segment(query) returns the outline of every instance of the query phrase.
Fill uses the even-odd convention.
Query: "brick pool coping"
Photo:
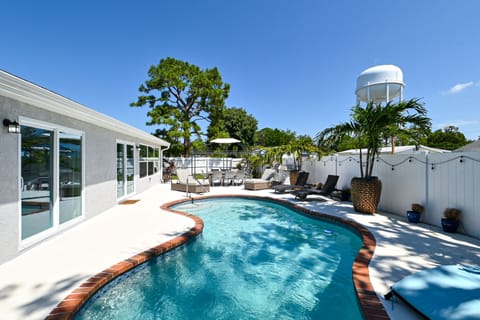
[[[160,209],[189,217],[195,222],[194,228],[170,240],[137,254],[114,265],[98,273],[84,282],[70,294],[61,301],[44,320],[62,320],[73,319],[77,311],[101,288],[112,280],[143,263],[178,247],[192,240],[202,232],[204,226],[203,222],[199,217],[171,209],[170,206],[190,200],[180,199],[162,205]],[[372,233],[360,224],[350,220],[325,214],[310,210],[285,200],[264,197],[245,195],[216,195],[214,196],[204,196],[196,197],[195,200],[214,198],[220,198],[235,197],[266,200],[282,204],[292,208],[310,217],[324,219],[351,229],[361,237],[363,244],[352,265],[352,277],[357,297],[365,319],[377,320],[384,319],[390,319],[377,295],[370,281],[368,266],[375,250],[376,241]]]

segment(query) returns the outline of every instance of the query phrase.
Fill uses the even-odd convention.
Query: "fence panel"
[[[188,157],[186,158],[182,157],[168,158],[168,160],[174,162],[176,168],[190,168],[193,173],[205,174],[213,170],[228,170],[236,168],[238,164],[242,161],[242,158],[221,158],[201,157],[195,156],[193,157]]]
[[[426,163],[424,154],[410,155],[399,154],[395,155],[382,155],[376,163],[374,169],[374,175],[378,176],[382,183],[382,193],[379,205],[379,210],[396,213],[402,215],[406,215],[406,211],[410,209],[412,203],[420,203],[425,205],[426,193],[426,188],[425,167]]]
[[[425,207],[425,212],[422,218],[424,222],[441,227],[441,220],[444,208],[453,207],[461,209],[462,232],[480,238],[480,152],[465,152],[463,153],[454,153],[430,154],[420,153],[412,155],[403,154],[387,155],[381,155],[374,169],[374,174],[382,180],[382,194],[379,206],[380,210],[404,216],[412,203],[422,203]],[[328,174],[339,174],[339,181],[336,188],[350,188],[351,177],[359,176],[359,156],[326,156],[317,161],[312,161],[305,166],[314,178],[323,182]]]
[[[381,155],[375,166],[374,172],[382,181],[382,193],[379,209],[402,216],[406,216],[405,211],[410,209],[411,203],[419,202],[425,206],[425,212],[422,218],[424,222],[440,227],[444,209],[448,207],[455,207],[462,210],[462,232],[480,238],[480,152],[464,152],[462,153],[434,153],[428,154],[420,153],[412,155],[403,154],[387,155]],[[303,162],[302,169],[310,173],[308,183],[325,182],[328,174],[335,174],[340,177],[336,188],[343,189],[348,189],[352,178],[359,175],[359,156],[325,156],[318,160],[308,159]],[[220,158],[194,157],[192,158],[173,158],[177,168],[192,168],[192,172],[205,173],[215,169],[225,169],[235,168],[242,158]]]
[[[439,225],[445,208],[450,207],[454,207],[462,210],[462,214],[461,218],[463,230],[466,233],[480,238],[480,227],[479,202],[478,197],[480,193],[480,157],[478,153],[450,153],[448,154],[431,154],[429,157],[428,178],[428,194],[425,221],[431,224]]]

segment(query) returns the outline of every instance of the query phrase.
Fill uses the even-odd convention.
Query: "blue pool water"
[[[194,214],[204,219],[204,232],[190,244],[147,263],[113,283],[93,297],[77,315],[76,319],[228,319],[362,319],[352,282],[352,265],[361,245],[361,240],[355,233],[337,225],[305,217],[282,205],[267,201],[236,198],[224,198],[197,201],[176,205],[174,209]]]

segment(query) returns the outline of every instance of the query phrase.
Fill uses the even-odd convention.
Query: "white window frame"
[[[136,146],[134,142],[118,139],[116,140],[115,149],[115,153],[117,149],[117,145],[120,144],[124,145],[124,154],[123,158],[124,164],[124,183],[125,181],[124,188],[124,192],[123,196],[119,197],[116,193],[117,201],[127,198],[132,195],[136,193],[136,178],[135,178],[137,174],[136,166],[137,160],[136,150]],[[127,172],[127,145],[129,145],[133,147],[133,157],[134,181],[133,179],[134,187],[132,193],[128,193]],[[118,183],[117,176],[115,178],[115,183],[117,184]],[[115,159],[117,160],[117,155],[115,155]],[[116,192],[118,186],[116,185]]]
[[[140,143],[139,146],[139,161],[138,159],[139,167],[139,178],[142,179],[149,178],[161,173],[160,161],[161,153],[161,149],[159,146],[155,146],[142,143]],[[142,146],[147,148],[147,156],[144,158],[147,160],[142,160],[141,150]],[[146,174],[145,176],[141,176],[141,163],[146,163]],[[156,149],[158,154],[157,157],[151,157],[149,153],[149,148],[152,148],[155,155],[155,151]],[[157,171],[152,173],[153,174],[149,174],[149,167],[150,163],[152,164],[153,168],[153,170],[157,169]]]
[[[53,170],[52,174],[53,178],[52,197],[53,209],[52,207],[53,221],[53,226],[30,237],[22,240],[22,206],[21,201],[22,197],[20,183],[18,188],[19,196],[18,224],[19,228],[18,241],[20,250],[27,248],[50,236],[55,234],[80,222],[85,219],[85,132],[60,125],[27,117],[19,116],[19,125],[26,126],[52,131],[53,133]],[[81,179],[82,188],[81,192],[82,196],[82,206],[81,215],[67,222],[60,224],[59,199],[59,170],[59,148],[60,132],[81,136],[81,145],[82,151],[81,160],[82,170]],[[18,175],[21,179],[22,174],[21,171],[21,136],[18,140]]]

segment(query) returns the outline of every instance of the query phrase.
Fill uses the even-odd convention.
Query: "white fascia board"
[[[109,130],[133,136],[156,145],[168,147],[170,145],[167,141],[158,138],[141,130],[101,113],[91,109],[44,88],[0,70],[0,95],[29,104],[35,107],[77,119],[92,124],[102,127]]]

